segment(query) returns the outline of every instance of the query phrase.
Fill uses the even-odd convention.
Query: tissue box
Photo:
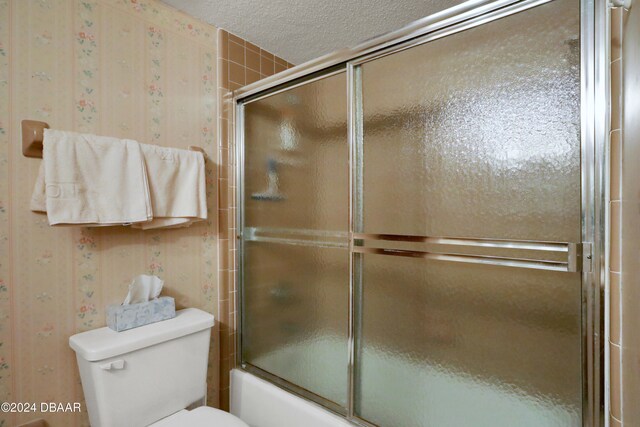
[[[175,317],[175,302],[173,298],[169,297],[161,297],[150,301],[127,305],[111,305],[107,307],[107,323],[108,327],[118,332],[134,328]]]

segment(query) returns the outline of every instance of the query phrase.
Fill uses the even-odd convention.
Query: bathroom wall
[[[165,280],[166,294],[175,297],[179,307],[192,306],[218,314],[217,177],[217,29],[195,20],[154,0],[0,0],[0,401],[29,402],[68,402],[83,401],[74,353],[68,348],[69,335],[104,325],[106,304],[122,302],[131,278],[140,273],[158,274]],[[207,151],[209,221],[183,229],[144,232],[123,227],[90,229],[77,227],[48,227],[46,217],[29,211],[29,200],[41,160],[22,157],[20,143],[20,122],[24,119],[44,120],[53,128],[132,138],[144,142],[180,148],[198,144]],[[87,425],[87,414],[0,414],[0,426],[13,426],[42,417],[53,426]],[[209,405],[218,406],[219,367],[217,338],[212,347],[209,374]]]
[[[622,423],[622,415],[621,394],[622,390],[621,375],[621,346],[622,342],[621,331],[622,312],[621,307],[621,236],[622,162],[622,66],[623,62],[622,53],[622,44],[624,37],[624,23],[628,16],[628,11],[621,7],[611,8],[611,85],[610,158],[610,187],[609,191],[610,235],[609,274],[609,359],[610,363],[609,380],[609,421],[611,427],[620,427]]]
[[[220,408],[229,410],[229,372],[235,365],[235,346],[236,334],[235,309],[236,305],[235,226],[236,205],[235,196],[235,147],[233,139],[233,125],[231,113],[232,93],[236,89],[292,67],[292,64],[253,44],[224,30],[218,30],[218,45],[219,131],[220,140],[219,153],[220,172],[218,177],[219,189],[219,209],[218,213],[219,223],[219,298],[218,308],[220,324]]]
[[[640,181],[638,177],[638,165],[640,161],[640,75],[640,4],[635,0],[629,9],[619,13],[617,26],[621,36],[619,52],[620,62],[618,66],[619,73],[614,73],[615,69],[612,65],[612,128],[615,119],[620,131],[618,174],[620,178],[620,199],[618,213],[614,209],[612,196],[611,218],[611,263],[613,269],[615,259],[619,269],[619,298],[616,302],[620,303],[619,359],[615,358],[613,345],[611,359],[612,415],[615,408],[619,410],[619,422],[612,422],[611,427],[640,425],[640,344],[638,329],[640,322],[640,311],[637,306],[640,299],[640,264],[638,260],[640,252],[640,215],[638,209],[640,202]],[[617,384],[619,402],[615,400],[614,389]],[[614,259],[614,244],[619,255]],[[611,291],[613,297],[614,287],[612,278]],[[613,137],[612,139],[612,161],[613,157]],[[614,172],[612,165],[612,183]],[[616,229],[614,221],[619,224]],[[614,313],[613,307],[611,311],[613,317]]]

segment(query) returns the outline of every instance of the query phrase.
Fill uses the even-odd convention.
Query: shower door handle
[[[432,260],[513,267],[565,272],[581,272],[584,267],[590,270],[590,262],[583,262],[583,257],[590,261],[590,244],[515,240],[438,237],[380,234],[362,234],[354,233],[352,243],[353,251],[357,253],[411,257]]]

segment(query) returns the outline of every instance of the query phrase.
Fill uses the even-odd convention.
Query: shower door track
[[[235,125],[237,201],[237,314],[236,364],[243,369],[344,417],[353,424],[369,427],[376,427],[355,415],[354,402],[356,304],[354,288],[359,277],[354,254],[368,252],[399,256],[430,257],[445,261],[486,263],[516,267],[582,272],[582,349],[583,427],[603,426],[604,386],[602,364],[604,325],[601,307],[607,266],[606,251],[606,153],[608,113],[607,107],[608,89],[607,59],[608,55],[608,14],[606,0],[580,0],[581,18],[580,38],[581,48],[581,203],[582,243],[509,241],[418,236],[369,235],[354,233],[361,216],[354,206],[357,187],[362,184],[355,159],[362,158],[356,151],[362,131],[358,108],[357,68],[359,64],[487,23],[555,0],[472,0],[417,21],[404,28],[373,39],[355,47],[324,56],[234,91],[232,114]],[[282,230],[248,229],[244,232],[244,128],[243,105],[287,89],[335,74],[346,71],[348,86],[349,171],[350,191],[349,210],[350,232],[331,235],[293,235]],[[243,240],[264,241],[289,244],[317,244],[350,249],[349,327],[349,389],[346,409],[287,381],[242,361],[242,344]],[[565,255],[563,260],[477,255],[392,247],[399,243],[442,244],[470,247],[530,250]]]

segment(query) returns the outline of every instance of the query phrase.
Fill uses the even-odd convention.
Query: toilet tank
[[[214,323],[213,316],[201,310],[191,308],[177,311],[175,318],[121,332],[116,332],[106,327],[85,332],[69,337],[70,347],[75,350],[87,408],[92,427],[139,427],[146,426],[179,411],[204,398],[206,391],[206,377],[209,349],[210,331]]]

